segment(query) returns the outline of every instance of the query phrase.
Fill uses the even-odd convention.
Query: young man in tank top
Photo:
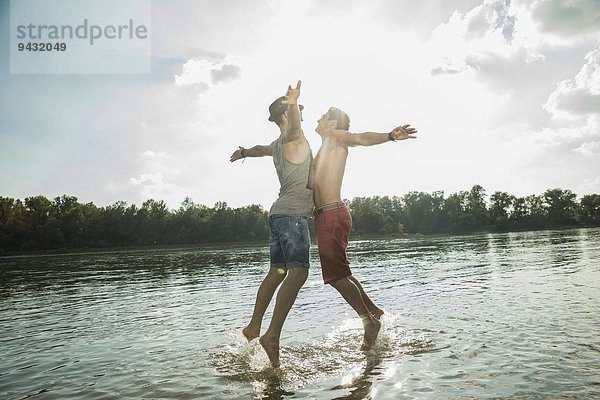
[[[279,137],[269,145],[258,145],[247,149],[241,147],[231,155],[231,162],[247,157],[255,157],[272,156],[280,184],[279,196],[270,209],[268,223],[270,231],[270,259],[271,267],[259,288],[252,317],[249,323],[242,331],[248,342],[259,336],[263,317],[277,287],[281,284],[270,325],[259,340],[274,367],[279,367],[279,343],[282,327],[300,289],[308,277],[310,242],[308,220],[312,215],[314,207],[312,190],[307,188],[310,167],[312,160],[312,152],[301,128],[301,106],[297,105],[301,82],[298,81],[296,88],[289,87],[286,95],[275,100],[269,108],[270,115],[269,120],[276,123],[280,131]]]
[[[344,112],[333,107],[318,120],[316,131],[321,137],[322,144],[314,160],[314,169],[310,184],[313,190],[315,206],[315,230],[324,282],[333,286],[361,317],[364,329],[364,340],[361,348],[367,350],[374,345],[381,325],[379,319],[384,312],[368,297],[359,281],[352,274],[346,252],[352,221],[350,214],[341,197],[341,187],[345,170],[349,147],[360,146],[370,146],[387,142],[415,138],[416,130],[408,125],[398,127],[387,133],[368,132],[355,134],[348,132],[350,120]]]

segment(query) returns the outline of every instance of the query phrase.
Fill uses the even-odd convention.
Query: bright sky
[[[315,154],[320,145],[315,122],[331,105],[344,109],[351,117],[351,132],[387,131],[400,124],[410,123],[419,130],[417,140],[351,149],[342,193],[344,197],[404,194],[408,192],[443,190],[446,195],[481,184],[489,195],[498,190],[522,196],[558,187],[580,194],[600,193],[600,3],[596,0],[409,0],[255,0],[199,1],[167,0],[152,2],[152,73],[148,75],[10,75],[8,59],[1,57],[0,72],[0,196],[19,198],[40,194],[50,197],[68,194],[102,206],[121,200],[138,204],[149,198],[165,200],[171,208],[177,208],[186,196],[209,206],[224,200],[232,207],[261,203],[267,210],[279,191],[277,178],[270,157],[231,164],[228,157],[237,147],[271,143],[279,133],[275,125],[267,121],[269,104],[300,78],[302,83],[301,103],[305,105],[303,128]],[[9,53],[9,0],[0,0],[0,53]]]

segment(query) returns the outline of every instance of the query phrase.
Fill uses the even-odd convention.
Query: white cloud
[[[570,87],[567,80],[548,102],[549,94],[557,89],[557,82],[573,75],[582,66],[576,62],[598,44],[597,36],[586,35],[563,37],[541,30],[540,25],[543,21],[543,15],[534,15],[541,5],[540,1],[520,0],[515,1],[487,0],[465,13],[455,12],[449,21],[435,28],[427,47],[432,53],[428,63],[432,76],[470,74],[475,81],[483,83],[496,95],[508,98],[490,121],[491,125],[502,124],[506,121],[521,122],[531,125],[532,129],[540,129],[549,124],[553,124],[547,111],[557,112],[556,97]],[[598,109],[598,98],[585,97],[583,89],[571,91],[570,96],[561,96],[561,107],[588,112]]]
[[[179,86],[201,84],[208,85],[211,81],[211,75],[210,73],[213,67],[212,63],[204,59],[198,60],[188,60],[183,66],[181,75],[175,75],[175,85]]]
[[[595,34],[600,28],[600,5],[597,0],[539,0],[534,3],[532,14],[535,21],[539,23],[539,29],[543,32],[551,33],[561,36],[570,37],[588,34]]]
[[[238,62],[234,56],[228,55],[218,61],[200,58],[187,60],[183,65],[181,74],[175,76],[175,86],[198,85],[207,88],[211,85],[219,82],[232,80],[240,77],[240,68],[237,64]]]
[[[600,115],[600,47],[599,47],[585,56],[585,63],[581,69],[574,78],[561,81],[557,86],[556,90],[550,95],[547,101],[544,105],[544,108],[555,116],[563,118],[576,118],[582,115],[595,113]]]
[[[533,158],[548,169],[548,156],[565,149],[568,158],[556,163],[563,166],[595,149],[590,131],[571,126],[560,128],[530,127],[530,115],[545,113],[540,107],[556,84],[552,77],[565,72],[565,63],[553,54],[545,36],[537,31],[529,2],[496,1],[486,1],[473,9],[455,13],[424,42],[402,30],[393,30],[366,17],[377,15],[379,3],[354,3],[336,13],[324,12],[319,3],[303,2],[270,2],[264,14],[248,33],[256,42],[235,54],[190,56],[172,82],[155,93],[141,95],[140,108],[125,119],[136,119],[143,115],[145,149],[173,155],[167,163],[164,159],[154,167],[136,165],[131,174],[145,194],[160,193],[182,199],[187,195],[207,203],[224,200],[234,205],[260,203],[268,207],[277,192],[277,183],[270,159],[253,159],[231,165],[226,159],[238,145],[267,144],[277,136],[277,129],[266,121],[268,104],[296,79],[303,79],[302,102],[306,105],[304,127],[308,139],[316,152],[321,142],[313,131],[317,117],[331,105],[338,105],[350,114],[353,131],[384,130],[399,123],[410,122],[421,132],[418,141],[369,149],[353,149],[348,165],[343,192],[345,196],[404,193],[410,190],[463,190],[478,182],[486,188],[522,192],[538,185],[542,192],[553,178],[528,164]],[[372,168],[390,168],[399,159],[410,171],[392,186],[387,180],[372,179]],[[563,167],[561,182],[589,179],[578,166],[570,176]],[[289,29],[290,19],[297,26],[305,26],[311,29]],[[214,77],[229,66],[236,67],[219,78]],[[522,115],[524,120],[517,118],[504,119],[506,115]]]
[[[385,0],[373,0],[368,2],[375,9],[373,13],[365,16],[367,18],[378,21],[378,24],[385,24],[387,30],[392,29],[395,31],[408,32],[416,36],[421,40],[427,40],[430,36],[433,29],[439,25],[448,21],[454,12],[464,13],[481,4],[481,0],[431,0],[409,1]],[[352,2],[344,0],[343,4],[330,1],[319,1],[318,5],[324,8],[328,7],[333,9],[338,12],[343,11],[349,12],[353,8],[348,4]],[[356,0],[355,2],[367,3],[363,1]]]
[[[149,199],[164,200],[171,208],[175,208],[187,194],[184,188],[172,183],[165,182],[162,173],[158,172],[156,173],[144,173],[139,176],[139,178],[130,178],[131,183],[139,192],[143,200]]]
[[[600,193],[600,175],[598,175],[598,176],[590,178],[587,179],[576,188],[577,192],[581,194],[596,194]]]
[[[484,3],[463,14],[455,11],[448,22],[441,24],[433,30],[429,46],[441,56],[442,65],[452,64],[458,66],[463,70],[469,67],[477,67],[476,60],[496,55],[508,57],[526,46],[522,37],[518,35],[518,31],[515,27],[519,22],[517,15],[521,10],[507,2],[503,0],[486,0]],[[535,55],[531,56],[534,59],[538,58]]]
[[[547,128],[537,131],[528,131],[522,132],[522,138],[511,143],[516,153],[522,155],[514,159],[520,159],[519,168],[524,176],[535,182],[544,182],[546,186],[563,187],[583,193],[588,193],[600,169],[600,118],[596,116],[590,116],[582,120],[573,120],[568,126],[560,128]]]
[[[278,182],[270,159],[249,159],[244,163],[229,164],[228,157],[236,147],[270,143],[278,134],[277,128],[267,121],[267,106],[291,83],[303,79],[304,131],[315,153],[321,141],[313,131],[316,119],[333,104],[349,112],[352,131],[387,130],[400,123],[412,123],[419,131],[419,140],[351,151],[342,195],[402,194],[410,190],[465,190],[477,182],[487,189],[529,194],[557,186],[594,187],[598,168],[598,120],[593,109],[598,90],[598,40],[591,22],[577,30],[575,19],[566,21],[574,29],[561,30],[557,15],[538,0],[478,0],[399,2],[391,0],[357,1],[258,1],[254,2],[206,1],[191,2],[153,1],[153,56],[162,57],[166,67],[150,79],[127,80],[120,90],[111,90],[111,100],[89,118],[92,131],[109,142],[97,181],[107,190],[87,196],[104,204],[120,200],[140,203],[148,197],[163,198],[175,209],[186,195],[208,206],[221,199],[234,206],[258,203],[268,207],[277,194]],[[372,171],[393,171],[383,179]],[[556,2],[551,2],[552,10],[565,10]],[[550,119],[563,113],[573,119]]]
[[[600,157],[600,141],[589,141],[591,142],[586,142],[580,145],[578,148],[574,149],[574,151],[578,152],[587,157]]]

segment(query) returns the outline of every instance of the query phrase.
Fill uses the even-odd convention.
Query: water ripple
[[[600,339],[596,333],[600,324],[600,229],[577,229],[573,230],[408,238],[352,242],[348,250],[353,270],[375,302],[385,308],[384,327],[372,352],[359,351],[362,334],[361,322],[336,291],[322,283],[314,245],[310,275],[287,319],[281,341],[282,369],[272,370],[258,342],[247,344],[239,332],[251,314],[256,290],[269,266],[267,247],[215,248],[0,258],[0,399],[45,398],[133,398],[279,399],[290,398],[336,399],[457,398],[597,398],[600,394]],[[263,332],[273,312],[271,307],[265,316]]]

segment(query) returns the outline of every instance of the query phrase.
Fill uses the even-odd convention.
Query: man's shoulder
[[[331,132],[328,136],[330,137],[332,144],[337,145],[341,147],[347,147],[348,145],[348,140],[352,134],[349,132],[345,130],[336,129]]]
[[[341,129],[336,129],[333,131],[335,135],[342,136],[352,135],[351,134],[349,131]]]
[[[302,128],[299,129],[299,134],[291,138],[285,134],[283,132],[280,136],[280,138],[284,144],[286,143],[290,143],[294,142],[299,143],[307,142],[307,141]]]

